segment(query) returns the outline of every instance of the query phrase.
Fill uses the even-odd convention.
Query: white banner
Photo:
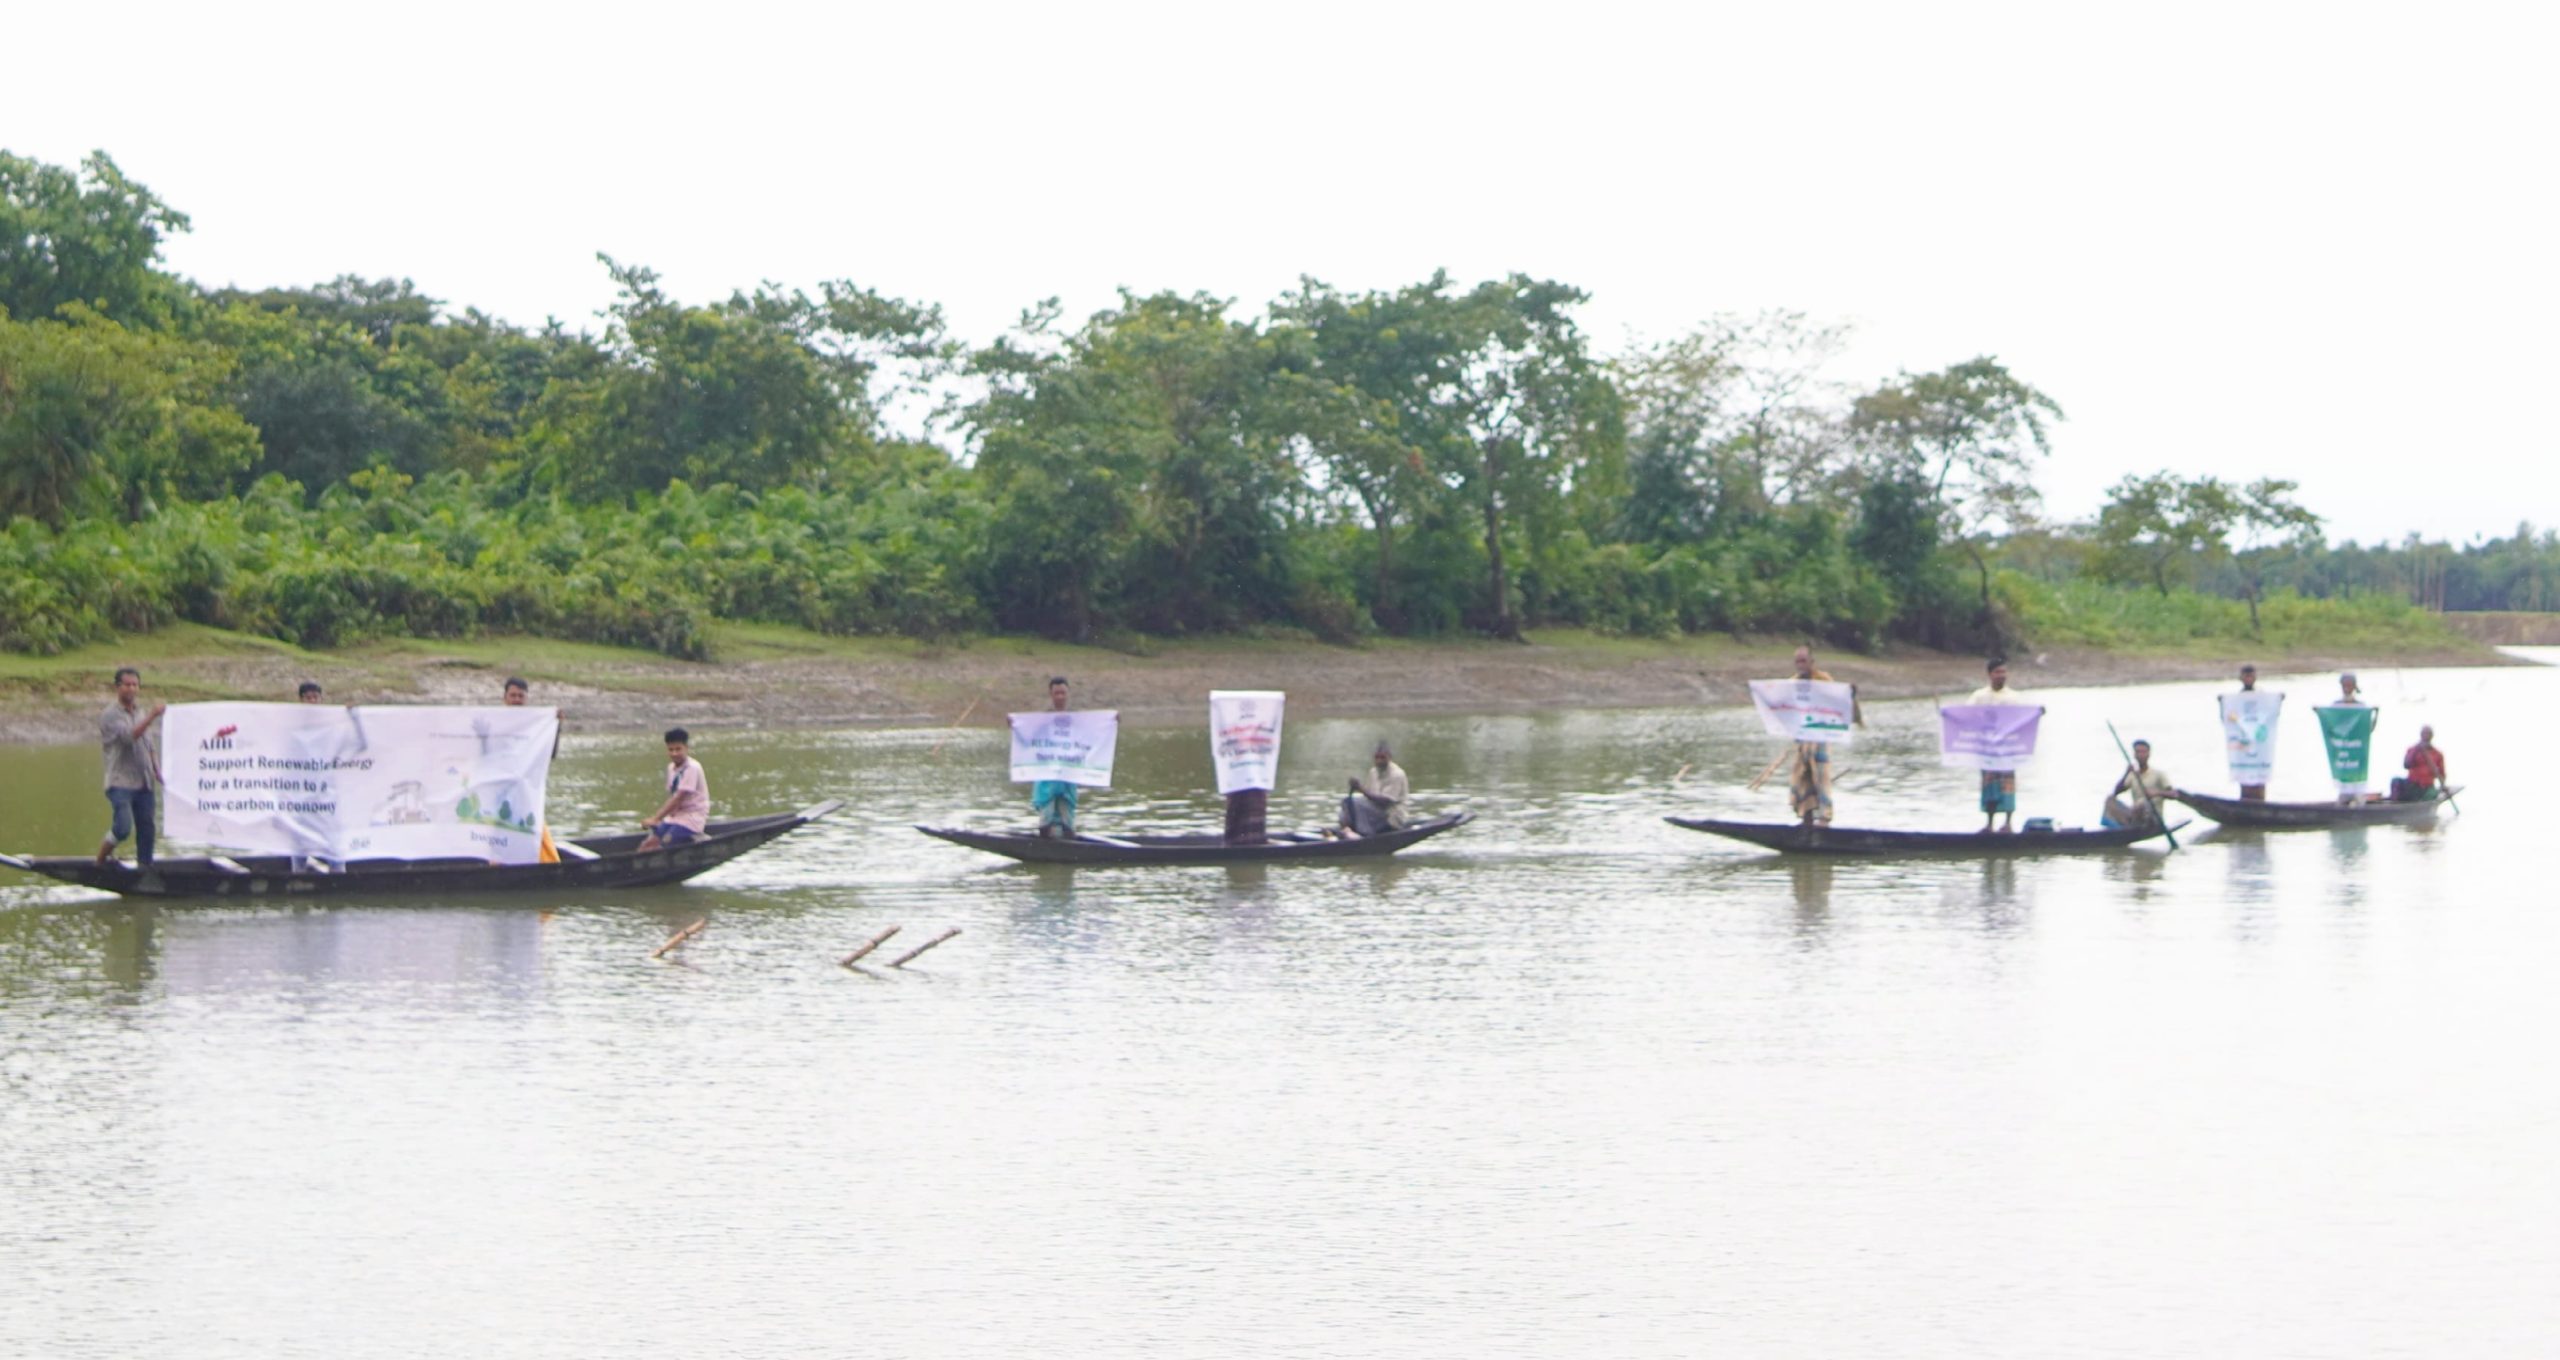
[[[1950,705],[1941,708],[1941,753],[1944,766],[1999,772],[2013,772],[2033,758],[2043,707],[2017,703],[2013,705]]]
[[[1278,691],[1213,691],[1209,702],[1213,758],[1216,765],[1219,793],[1223,795],[1246,789],[1275,789],[1285,695]]]
[[[1009,714],[1011,733],[1011,779],[1016,782],[1060,781],[1081,786],[1109,788],[1116,751],[1117,711],[1038,711]]]
[[[2269,781],[2274,766],[2278,716],[2284,696],[2273,691],[2251,690],[2219,695],[2219,710],[2224,731],[2229,767],[2235,782],[2243,786],[2265,786]]]
[[[506,863],[536,863],[548,768],[559,728],[555,710],[529,707],[342,707],[283,703],[175,704],[164,717],[165,835],[239,851],[309,855],[335,859],[468,857]]]
[[[1850,740],[1855,701],[1852,687],[1847,683],[1792,678],[1749,682],[1754,704],[1768,733],[1795,741],[1847,744]]]

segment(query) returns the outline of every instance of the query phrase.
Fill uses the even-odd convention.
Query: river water
[[[1386,864],[1289,868],[1034,871],[914,834],[910,822],[1025,823],[995,732],[696,733],[720,816],[849,797],[847,810],[689,886],[550,903],[151,909],[5,875],[0,933],[0,1355],[125,1357],[1310,1355],[2474,1356],[2560,1354],[2560,1084],[2547,1057],[2560,944],[2537,805],[2560,669],[2368,672],[2392,754],[2431,720],[2467,797],[2438,827],[2187,836],[2186,848],[2035,861],[1792,862],[1662,824],[1662,813],[1784,817],[1782,793],[1741,788],[1772,750],[1742,709],[1372,719],[1293,714],[1273,823],[1316,822],[1377,735],[1393,737],[1425,806],[1472,806],[1481,820]],[[2022,811],[2085,824],[2118,765],[2103,722],[2151,739],[2180,782],[2224,792],[2209,684],[2048,692],[2043,756],[2022,776]],[[1938,767],[1928,703],[1879,704],[1840,776],[1842,823],[1969,828],[1972,776]],[[1118,787],[1087,802],[1091,830],[1206,825],[1217,816],[1201,728],[1124,733]],[[0,844],[61,854],[92,845],[104,815],[93,748],[9,751]],[[555,826],[621,826],[656,802],[655,744],[573,735],[552,796]],[[885,925],[965,932],[906,969],[844,970],[836,958]],[[2288,712],[2276,797],[2326,791],[2310,717]],[[711,923],[667,962],[649,956],[675,926]],[[2330,683],[2273,676],[2302,708]]]

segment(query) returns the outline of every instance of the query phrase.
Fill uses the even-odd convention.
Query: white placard
[[[1009,714],[1011,733],[1011,779],[1016,782],[1060,781],[1085,787],[1109,787],[1116,753],[1117,711],[1036,711]]]
[[[505,863],[536,863],[549,763],[559,731],[556,710],[530,707],[340,707],[308,704],[209,703],[172,705],[162,722],[167,835],[241,851],[314,855],[336,859],[469,857]]]
[[[1285,695],[1278,691],[1213,691],[1210,700],[1211,741],[1220,794],[1224,795],[1246,789],[1275,789]]]
[[[1856,702],[1853,687],[1846,683],[1793,678],[1749,682],[1755,707],[1768,733],[1795,741],[1843,744],[1850,742]]]

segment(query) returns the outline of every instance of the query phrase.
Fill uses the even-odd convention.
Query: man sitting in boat
[[[1071,839],[1076,835],[1075,824],[1079,799],[1078,786],[1065,780],[1038,780],[1032,784],[1030,799],[1032,808],[1039,819],[1039,835],[1055,839]],[[1047,686],[1051,712],[1068,712],[1069,684],[1063,675],[1050,678]]]
[[[2134,762],[2111,792],[2102,816],[2102,826],[2127,829],[2155,827],[2161,824],[2160,801],[2178,796],[2178,791],[2166,773],[2150,764],[2151,747],[2147,740],[2135,740],[2130,747]]]
[[[2448,779],[2445,756],[2433,743],[2432,725],[2423,725],[2419,741],[2404,753],[2406,776],[2392,780],[2392,799],[2399,802],[2430,802],[2438,798]]]
[[[1342,800],[1338,830],[1341,838],[1355,839],[1382,834],[1408,825],[1409,782],[1405,772],[1394,762],[1389,742],[1380,740],[1373,751],[1373,765],[1350,779],[1348,795]]]
[[[660,809],[643,823],[650,833],[636,849],[643,854],[664,846],[680,845],[700,838],[706,832],[708,807],[707,782],[701,765],[689,755],[689,732],[677,727],[663,734],[669,762],[667,797]]]

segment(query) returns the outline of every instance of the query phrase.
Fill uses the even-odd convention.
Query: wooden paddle
[[[2120,735],[2109,720],[2107,727],[2126,763],[2127,770],[2133,773],[2132,783],[2141,796],[2146,807],[2159,823],[2172,851],[2180,848],[2166,817],[2142,780],[2129,751]]]

